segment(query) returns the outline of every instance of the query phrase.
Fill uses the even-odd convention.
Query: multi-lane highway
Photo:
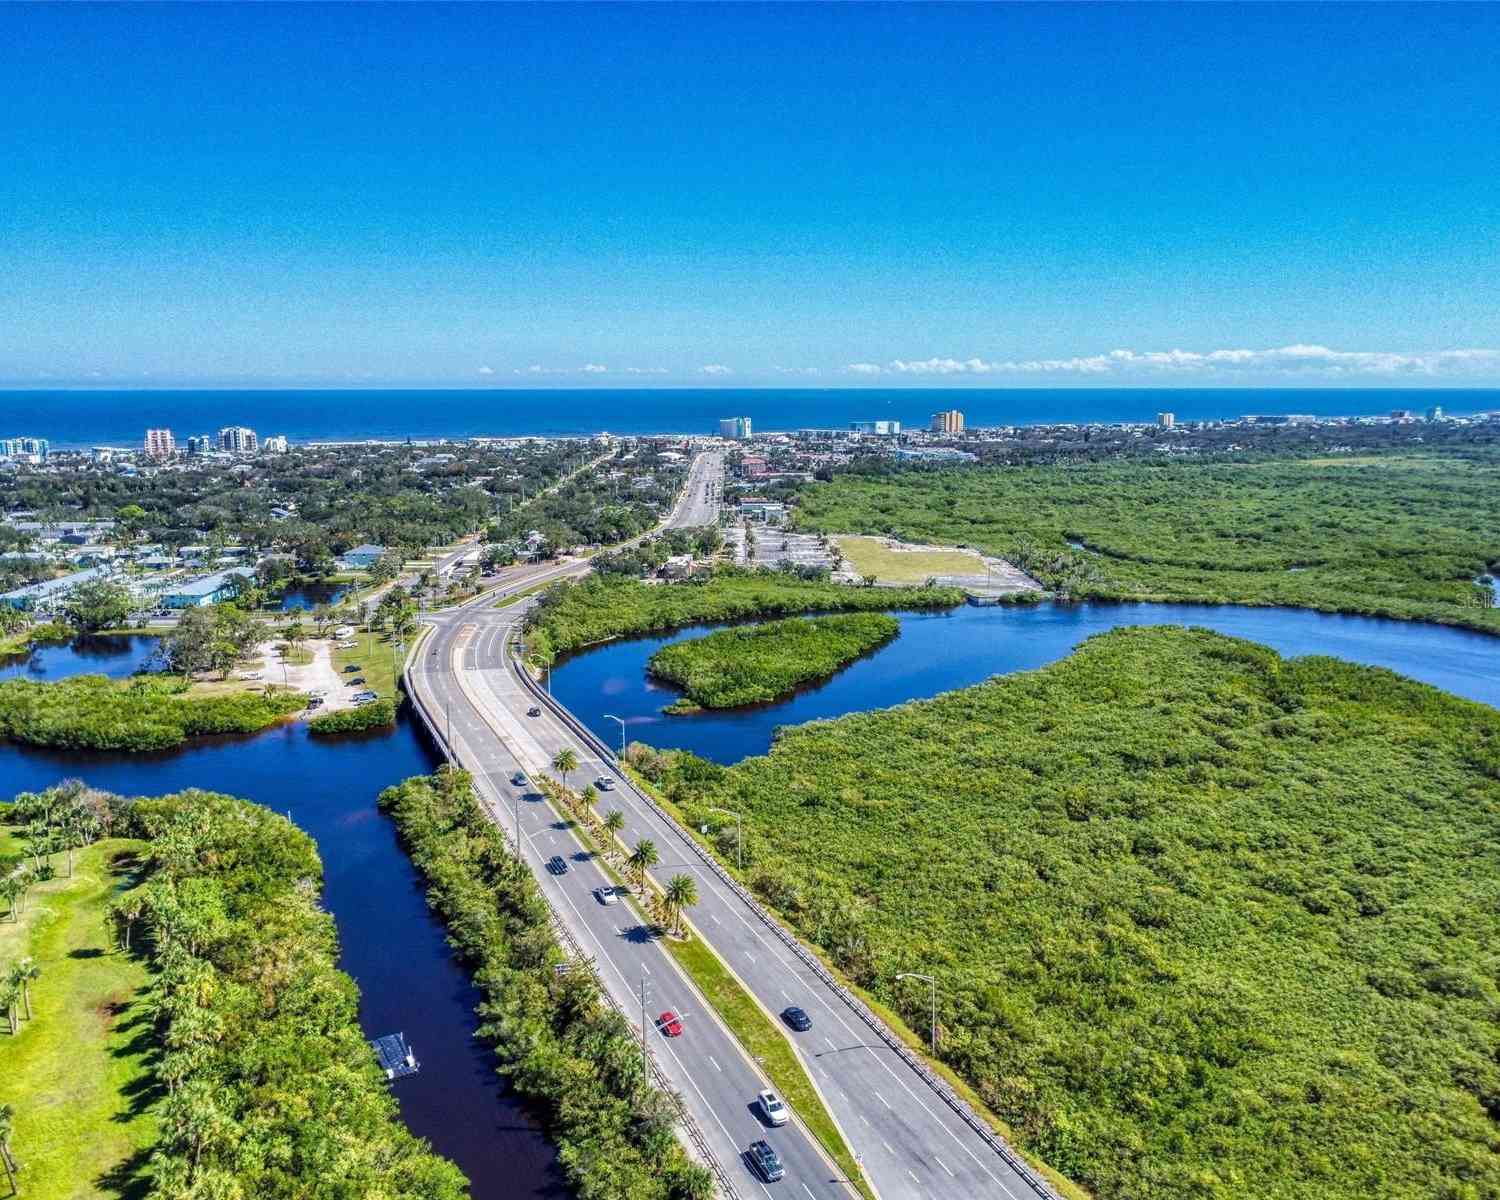
[[[798,1123],[768,1132],[752,1109],[762,1076],[630,909],[600,904],[592,894],[606,876],[534,789],[510,782],[516,772],[548,772],[556,752],[570,746],[583,764],[573,782],[608,778],[613,785],[607,804],[625,813],[624,841],[651,838],[659,849],[658,880],[683,872],[695,877],[700,899],[690,914],[695,926],[770,1014],[795,1004],[812,1016],[812,1030],[788,1034],[880,1197],[1037,1199],[1042,1192],[1028,1171],[1000,1153],[930,1086],[903,1054],[887,1043],[691,844],[682,830],[630,784],[593,738],[580,737],[566,713],[532,696],[510,650],[528,603],[497,609],[488,601],[434,617],[435,629],[408,667],[408,685],[498,820],[515,829],[553,907],[597,965],[605,986],[638,1022],[641,982],[647,987],[648,1021],[667,1008],[685,1014],[683,1035],[672,1040],[650,1033],[658,1060],[740,1195],[758,1195],[764,1187],[739,1157],[750,1141],[764,1137],[786,1161],[787,1179],[771,1188],[796,1196],[849,1195],[849,1190],[807,1132]],[[701,524],[715,516],[721,462],[699,459],[670,524]],[[550,575],[574,573],[579,563],[520,574],[505,587],[518,590]],[[544,866],[555,854],[572,863],[567,875],[551,875]]]

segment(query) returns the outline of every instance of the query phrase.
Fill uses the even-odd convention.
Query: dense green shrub
[[[13,680],[0,683],[0,736],[22,743],[56,748],[139,752],[173,748],[194,735],[256,732],[304,708],[306,696],[288,692],[202,697],[182,696],[187,685],[180,680],[137,677],[127,681],[114,681],[102,676],[80,676],[56,682]]]
[[[675,642],[655,652],[649,661],[650,673],[681,686],[692,705],[719,708],[774,700],[794,690],[800,684],[824,677],[897,636],[901,625],[896,618],[875,612],[801,619],[796,618],[719,631],[703,637]]]
[[[868,588],[804,580],[780,571],[720,566],[712,574],[675,584],[651,584],[615,577],[556,584],[544,591],[525,621],[529,649],[544,656],[564,653],[616,636],[645,634],[697,623],[821,611],[867,611],[949,607],[963,602],[963,592],[949,588]]]
[[[383,698],[361,706],[325,714],[312,718],[308,725],[312,734],[328,735],[387,727],[395,722],[397,704],[393,698]]]
[[[971,545],[1015,560],[1048,586],[1076,597],[1277,604],[1444,622],[1500,633],[1500,615],[1489,588],[1474,581],[1500,557],[1500,467],[1493,462],[1406,455],[1254,463],[1140,463],[901,472],[881,476],[842,474],[802,492],[796,519],[809,528]]]
[[[1045,1161],[1111,1199],[1500,1197],[1500,956],[1500,712],[1378,670],[1318,657],[1284,661],[1267,648],[1202,631],[1161,628],[1119,630],[1090,640],[1064,662],[921,702],[785,730],[767,755],[709,771],[689,755],[634,755],[681,807],[687,826],[720,822],[712,806],[744,814],[747,882],[851,976],[925,1033],[928,993],[894,978],[904,970],[937,975],[942,1055]]]
[[[317,902],[323,872],[311,839],[271,810],[223,795],[189,791],[117,807],[114,832],[147,839],[138,884],[118,900],[113,911],[135,952],[148,953],[156,973],[149,999],[151,1030],[161,1049],[152,1066],[157,1079],[160,1140],[142,1174],[126,1190],[160,1200],[186,1196],[337,1200],[355,1196],[410,1200],[460,1200],[469,1194],[464,1176],[406,1129],[378,1062],[357,1023],[358,988],[334,966],[338,950],[333,918]]]
[[[427,880],[429,902],[448,926],[449,940],[472,971],[482,993],[480,1034],[495,1048],[500,1070],[520,1093],[534,1103],[560,1149],[560,1161],[578,1200],[705,1200],[712,1192],[709,1173],[689,1161],[673,1134],[674,1109],[668,1098],[643,1080],[641,1059],[628,1023],[605,1003],[593,974],[579,969],[560,975],[554,968],[565,959],[550,924],[547,906],[528,867],[510,854],[503,839],[475,799],[468,774],[446,770],[434,776],[412,778],[382,793],[379,804],[394,818],[413,859]]]

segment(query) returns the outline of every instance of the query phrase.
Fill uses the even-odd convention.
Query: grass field
[[[105,907],[124,877],[114,862],[139,844],[111,838],[77,853],[73,878],[61,877],[34,887],[17,924],[0,919],[0,968],[29,953],[39,964],[42,976],[32,984],[33,1020],[23,1022],[14,1040],[0,1030],[0,1102],[15,1107],[14,1152],[22,1166],[21,1193],[30,1200],[65,1200],[142,1194],[139,1185],[131,1186],[132,1161],[155,1140],[155,1123],[142,1109],[153,1098],[148,1063],[148,1036],[141,993],[150,976],[144,963],[113,950],[104,918]],[[0,861],[21,850],[9,830],[0,829]],[[65,877],[65,859],[59,855],[55,862]]]
[[[852,569],[862,575],[873,575],[881,582],[921,584],[931,577],[941,575],[984,575],[984,563],[977,553],[955,549],[913,550],[893,550],[876,537],[846,536],[834,540]]]
[[[396,677],[404,661],[404,653],[400,643],[392,642],[390,634],[361,631],[355,635],[356,646],[345,649],[335,645],[332,651],[333,668],[342,681],[353,678],[357,675],[365,677],[367,687],[383,698],[394,698],[397,694]],[[352,666],[359,667],[356,673],[346,669]]]

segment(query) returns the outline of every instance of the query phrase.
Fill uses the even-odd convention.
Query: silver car
[[[758,1094],[757,1101],[763,1116],[767,1123],[772,1126],[783,1126],[789,1121],[790,1113],[788,1106],[773,1090],[765,1090]]]

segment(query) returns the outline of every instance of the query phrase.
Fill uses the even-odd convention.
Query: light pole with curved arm
[[[625,723],[623,719],[611,714],[600,714],[605,718],[616,721],[620,727],[620,759],[623,763],[625,756],[626,738]]]
[[[937,1025],[936,1004],[937,996],[936,981],[934,977],[928,975],[916,973],[899,973],[894,977],[898,980],[912,978],[928,982],[931,989],[931,1051],[935,1058],[937,1054]]]

